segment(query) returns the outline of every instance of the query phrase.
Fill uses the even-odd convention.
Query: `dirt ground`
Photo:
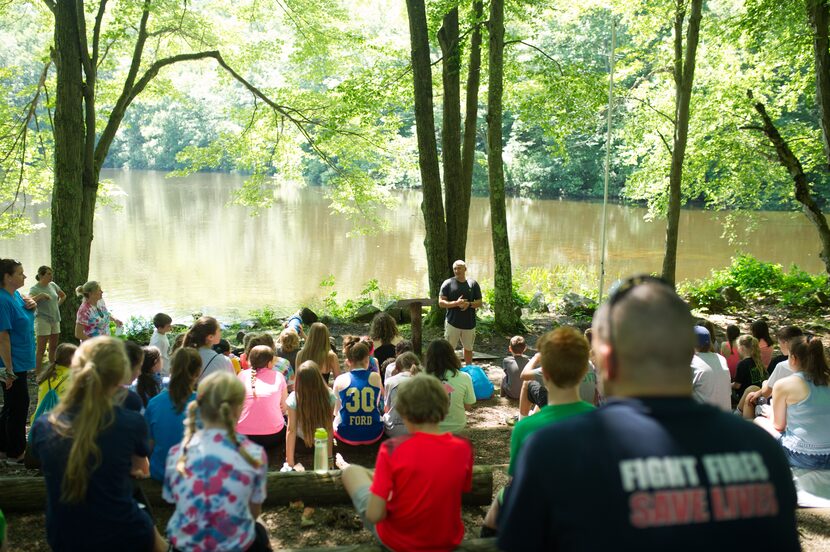
[[[474,444],[476,464],[503,465],[509,461],[509,441],[512,428],[505,421],[518,411],[518,402],[498,397],[498,383],[503,375],[500,358],[506,354],[509,337],[491,333],[477,337],[476,350],[498,357],[494,360],[477,361],[496,385],[497,396],[489,400],[478,402],[469,414],[466,435]],[[350,506],[316,507],[312,517],[313,525],[306,527],[300,525],[302,507],[268,507],[262,516],[270,534],[274,549],[347,545],[371,542],[371,535],[361,527],[359,519]],[[8,516],[11,550],[32,551],[46,551],[44,514],[12,514]],[[830,510],[801,510],[798,514],[802,545],[805,551],[830,552]],[[538,336],[556,325],[567,323],[584,327],[586,322],[575,323],[571,320],[540,315],[525,318],[529,327],[528,336]],[[377,445],[370,447],[348,447],[338,446],[336,450],[349,462],[369,466],[373,465],[377,449]],[[464,507],[465,538],[477,538],[487,507]],[[332,327],[332,333],[338,335],[367,333],[366,325],[342,325]],[[36,475],[36,472],[0,464],[0,494],[2,490],[2,476],[19,475]],[[155,508],[154,513],[159,530],[163,533],[172,508]],[[284,460],[284,450],[269,451],[269,462],[272,470],[278,470]],[[748,318],[740,316],[711,318],[722,330],[727,323],[745,323]],[[824,319],[799,322],[824,334],[829,323]],[[500,468],[494,471],[494,489],[498,489],[506,480],[504,469]],[[313,464],[310,452],[298,451],[298,461],[307,466]],[[439,335],[436,330],[425,329],[424,343]],[[774,313],[770,318],[770,326],[775,328],[778,321]],[[535,338],[529,338],[529,345],[533,345]]]

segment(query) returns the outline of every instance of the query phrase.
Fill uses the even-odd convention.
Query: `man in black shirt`
[[[593,350],[609,403],[600,409],[540,429],[526,441],[518,456],[515,476],[504,503],[498,543],[501,550],[635,550],[639,552],[673,550],[742,550],[752,541],[765,550],[790,551],[800,550],[795,519],[796,496],[787,462],[779,444],[766,433],[741,418],[693,401],[689,365],[695,350],[694,321],[686,304],[661,280],[644,276],[625,281],[595,315],[593,325]]]
[[[480,308],[482,301],[481,291],[478,283],[474,280],[466,278],[466,263],[462,260],[456,260],[453,264],[454,277],[444,281],[440,289],[438,305],[442,308],[447,309],[445,325],[445,337],[455,348],[461,340],[464,351],[465,364],[469,366],[472,362],[476,320],[475,309]]]

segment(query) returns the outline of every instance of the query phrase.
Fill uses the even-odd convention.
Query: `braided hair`
[[[244,401],[245,389],[241,382],[232,374],[225,372],[216,372],[208,376],[200,382],[197,392],[197,399],[188,405],[188,412],[185,424],[185,433],[182,443],[182,453],[177,462],[176,468],[179,473],[184,475],[186,471],[186,464],[187,450],[190,442],[197,431],[196,424],[197,412],[204,421],[223,425],[227,432],[229,440],[233,443],[237,451],[248,464],[254,467],[261,467],[261,461],[253,457],[241,444],[236,432],[236,426],[237,418],[235,414]]]

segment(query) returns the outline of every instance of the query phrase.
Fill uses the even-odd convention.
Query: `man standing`
[[[500,522],[498,545],[501,550],[635,550],[639,552],[671,550],[739,550],[746,547],[747,538],[767,550],[790,551],[800,550],[795,517],[796,496],[787,462],[779,444],[762,430],[733,415],[693,400],[690,366],[695,346],[694,322],[688,307],[666,282],[643,275],[623,282],[594,316],[593,337],[595,357],[609,402],[602,408],[541,428],[528,438],[518,456],[515,476],[505,501]]]
[[[447,310],[445,324],[445,337],[455,349],[460,339],[464,352],[464,360],[466,365],[472,364],[476,320],[475,309],[480,308],[482,301],[482,294],[478,283],[474,280],[466,278],[466,263],[462,260],[456,260],[453,264],[454,277],[446,280],[440,288],[438,306]]]

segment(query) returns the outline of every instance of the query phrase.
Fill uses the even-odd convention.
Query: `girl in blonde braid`
[[[271,550],[266,529],[256,521],[266,494],[267,460],[264,449],[236,431],[236,423],[241,412],[246,388],[234,375],[224,372],[209,374],[198,386],[196,400],[188,405],[184,439],[180,444],[172,447],[167,459],[164,481],[163,498],[177,507],[167,526],[167,533],[174,550],[191,550],[199,547],[216,551],[252,551]],[[197,429],[196,422],[197,416],[202,420],[202,429]]]
[[[112,550],[141,552],[166,550],[167,545],[155,529],[152,519],[134,500],[130,472],[134,458],[149,455],[146,425],[141,415],[114,404],[113,398],[130,376],[129,363],[123,341],[109,337],[94,337],[83,342],[73,356],[67,389],[60,402],[49,414],[38,418],[31,429],[32,454],[41,462],[47,488],[46,530],[50,548],[57,550]]]

